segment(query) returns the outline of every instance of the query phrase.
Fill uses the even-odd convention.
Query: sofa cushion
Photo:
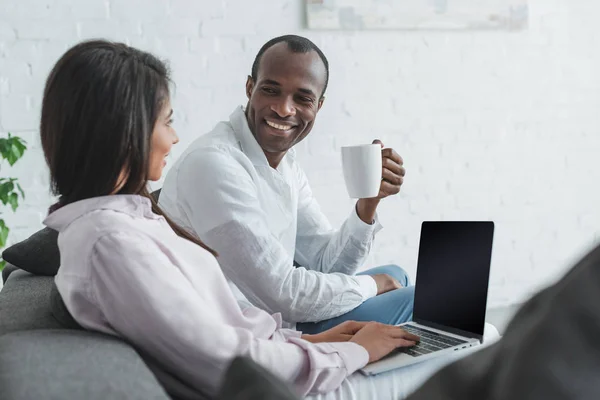
[[[9,263],[14,265],[24,270],[37,275],[52,276],[56,275],[60,264],[60,256],[57,242],[58,232],[49,228],[44,228],[31,236],[27,239],[12,246],[4,250],[2,254],[2,258]]]
[[[84,399],[88,400],[121,399],[165,399],[169,398],[154,376],[148,369],[137,353],[128,345],[121,340],[105,335],[83,331],[69,330],[39,330],[8,334],[0,337],[0,386],[2,390],[2,398],[7,400],[54,399]]]
[[[56,329],[62,327],[60,323],[53,317],[50,306],[50,295],[53,284],[53,278],[44,276],[36,276],[24,271],[19,270],[12,273],[4,286],[0,292],[0,335],[12,332],[35,329]]]
[[[247,357],[237,357],[231,364],[227,371],[218,396],[217,400],[298,400],[300,399],[290,388],[286,383],[276,376]]]

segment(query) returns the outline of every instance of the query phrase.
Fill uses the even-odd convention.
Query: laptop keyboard
[[[466,341],[458,339],[438,333],[420,328],[410,325],[405,325],[401,327],[408,332],[416,335],[420,337],[420,342],[415,346],[408,348],[401,348],[399,351],[407,354],[416,357],[451,347],[464,343],[466,343]]]

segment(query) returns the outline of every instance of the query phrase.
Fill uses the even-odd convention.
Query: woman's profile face
[[[159,113],[158,118],[154,127],[152,135],[149,163],[148,179],[155,182],[161,178],[163,169],[166,165],[166,158],[169,154],[173,145],[178,143],[179,139],[175,131],[172,126],[172,122],[173,110],[172,111],[170,100],[167,100]]]

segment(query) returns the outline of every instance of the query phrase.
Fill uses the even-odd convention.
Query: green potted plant
[[[9,131],[7,138],[0,138],[0,170],[5,160],[11,167],[22,157],[26,149],[26,142],[21,138],[17,136],[12,136]],[[4,177],[0,177],[0,201],[4,206],[9,205],[14,213],[19,205],[19,198],[24,199],[25,194],[18,182],[18,178]],[[0,212],[0,250],[5,247],[10,230],[6,224]],[[5,261],[1,259],[0,264],[0,270],[4,269]]]

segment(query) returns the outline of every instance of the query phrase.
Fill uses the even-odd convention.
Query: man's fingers
[[[403,176],[398,174],[396,174],[391,171],[387,169],[384,169],[382,173],[382,179],[385,181],[394,185],[402,185],[403,181]]]
[[[382,148],[384,148],[384,144],[378,139],[374,139],[376,140],[373,140],[372,144],[380,144]]]
[[[401,156],[394,150],[391,148],[384,148],[382,151],[382,155],[384,159],[387,158],[392,160],[397,163],[401,165],[403,165],[403,160]]]
[[[382,161],[382,166],[384,171],[386,169],[398,175],[404,176],[405,174],[405,170],[403,166],[389,158],[384,158]]]
[[[383,180],[380,189],[380,196],[388,196],[397,194],[400,190],[400,186],[391,184]]]

